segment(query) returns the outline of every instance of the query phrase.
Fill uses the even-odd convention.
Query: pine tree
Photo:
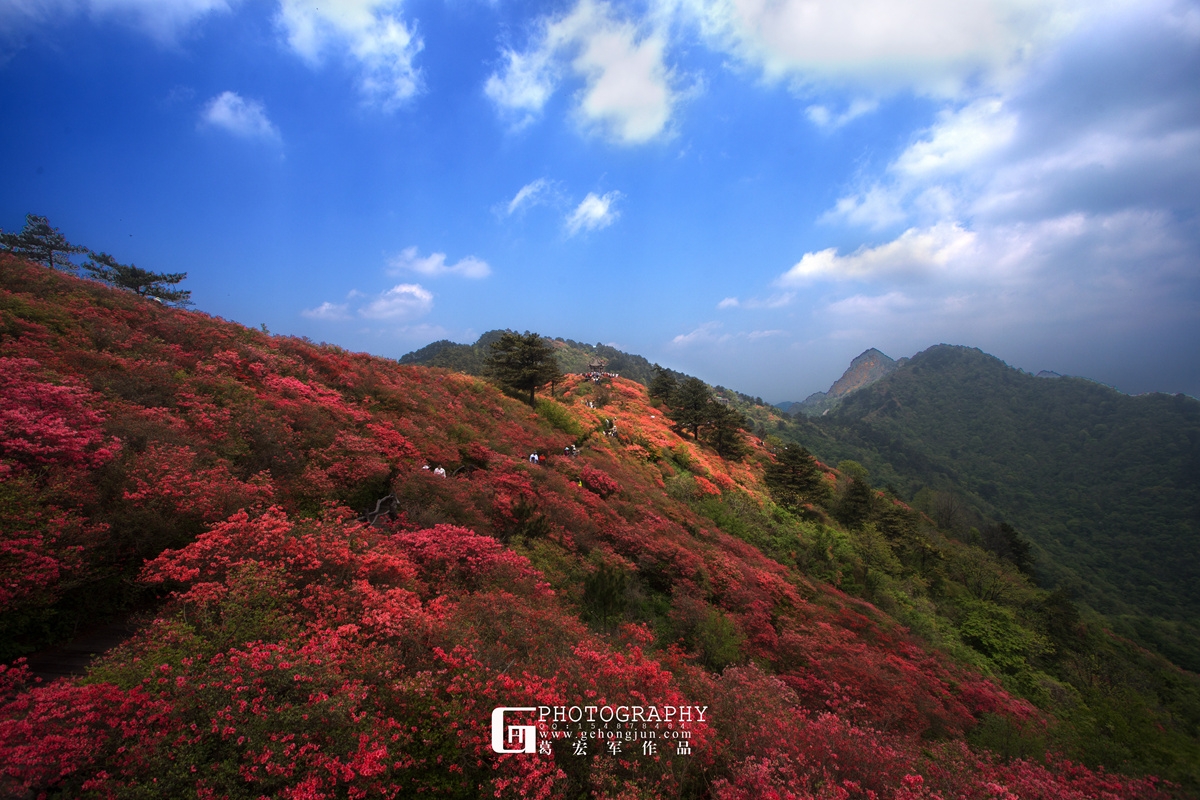
[[[870,520],[875,504],[875,494],[869,482],[869,473],[862,465],[854,461],[841,461],[837,468],[848,479],[845,489],[834,510],[834,517],[848,528],[858,528]]]
[[[657,371],[648,388],[648,396],[658,398],[666,402],[670,402],[671,395],[678,389],[678,383],[674,377],[665,369],[656,363],[653,368]]]
[[[168,287],[179,283],[187,277],[187,273],[164,274],[141,269],[133,265],[124,265],[119,263],[111,256],[105,253],[92,253],[90,261],[83,266],[95,278],[116,287],[130,290],[141,296],[181,305],[190,305],[190,290],[173,289]]]
[[[87,252],[87,248],[69,243],[58,229],[51,227],[45,217],[27,214],[25,227],[20,234],[0,233],[0,248],[30,260],[42,263],[51,268],[57,268],[72,272],[77,268],[69,259],[69,255]]]
[[[824,476],[810,452],[802,446],[790,443],[776,453],[776,461],[768,465],[763,478],[776,502],[785,507],[795,509],[807,502],[818,503],[824,500],[828,492]]]
[[[499,339],[491,344],[487,358],[487,372],[502,388],[519,395],[527,393],[529,406],[535,406],[535,392],[538,387],[561,379],[562,375],[553,348],[536,333],[517,334],[506,330]]]
[[[706,438],[718,455],[727,460],[739,461],[750,451],[742,439],[742,433],[750,424],[744,415],[733,408],[715,402],[708,405],[707,431]]]
[[[711,401],[708,388],[702,381],[695,377],[686,379],[671,396],[671,407],[667,415],[681,431],[691,430],[693,438],[698,439],[700,428],[709,422],[709,412],[708,407]]]

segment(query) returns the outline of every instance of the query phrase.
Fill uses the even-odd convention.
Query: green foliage
[[[517,334],[507,330],[489,348],[487,362],[487,372],[501,387],[517,396],[527,394],[527,404],[535,407],[535,393],[537,388],[560,378],[561,374],[552,349],[544,339],[535,333]]]
[[[791,510],[795,510],[807,503],[823,503],[828,493],[828,488],[823,474],[809,451],[801,445],[785,445],[775,452],[776,459],[765,468],[764,479],[776,503]]]
[[[708,423],[710,418],[709,406],[711,402],[710,392],[706,384],[696,378],[687,378],[672,395],[670,401],[671,408],[667,415],[681,431],[690,431],[693,439],[699,439],[700,428]]]
[[[671,617],[676,635],[692,650],[699,654],[702,663],[712,671],[718,672],[742,659],[741,651],[745,637],[730,618],[724,613],[691,593],[676,591],[672,599]]]
[[[739,461],[749,453],[749,449],[743,440],[742,433],[749,425],[748,420],[736,410],[720,403],[710,403],[707,408],[705,439],[722,458],[731,461]]]
[[[581,436],[586,432],[569,410],[560,403],[551,399],[540,399],[535,406],[537,414],[558,430],[576,437]]]
[[[648,393],[650,397],[657,398],[668,402],[678,387],[678,382],[671,372],[656,364],[654,366],[655,374],[653,379],[648,386]]]
[[[841,461],[838,466],[839,471],[845,476],[846,480],[840,496],[833,509],[833,516],[846,527],[853,528],[863,526],[870,518],[875,505],[875,494],[869,482],[867,470],[855,461]]]
[[[612,566],[606,563],[600,563],[596,568],[584,581],[583,605],[589,619],[604,629],[608,629],[623,616],[628,579],[626,572],[618,567]]]
[[[1200,564],[1189,545],[1200,533],[1194,511],[1200,504],[1200,401],[1180,395],[1127,396],[1100,384],[1077,378],[1037,378],[970,348],[939,346],[922,352],[879,382],[846,395],[829,414],[786,427],[779,435],[801,440],[823,461],[853,459],[868,467],[879,482],[893,485],[933,517],[939,528],[964,537],[971,526],[981,530],[981,545],[1026,571],[1033,567],[1044,586],[1075,586],[1079,602],[1105,615],[1122,633],[1170,655],[1180,665],[1200,671]],[[1005,520],[1020,538],[988,530],[989,520]]]
[[[1048,650],[1050,646],[1045,637],[1020,625],[1012,611],[989,602],[971,603],[969,610],[958,627],[963,641],[986,656],[1000,671],[1010,674],[1015,674],[1028,669],[1030,663]]]

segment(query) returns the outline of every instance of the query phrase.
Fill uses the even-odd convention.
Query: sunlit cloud
[[[879,101],[875,99],[860,99],[851,102],[844,111],[838,112],[831,110],[828,106],[815,104],[808,106],[805,110],[806,115],[813,124],[820,128],[827,130],[835,130],[844,126],[853,120],[876,110],[879,105]]]
[[[485,84],[484,93],[508,119],[513,129],[518,130],[534,122],[553,93],[558,79],[558,73],[552,53],[544,46],[523,54],[507,48],[503,53],[504,65],[502,71],[491,74]]]
[[[574,235],[581,231],[590,231],[599,230],[607,227],[615,221],[619,215],[619,211],[613,207],[621,195],[616,190],[600,196],[590,192],[567,218],[566,223],[568,235]]]
[[[428,256],[420,256],[417,248],[412,245],[388,261],[389,272],[393,274],[412,272],[429,277],[457,276],[472,279],[483,279],[491,274],[491,269],[486,262],[472,256],[468,256],[453,264],[446,264],[446,253],[433,253]]]
[[[719,333],[723,325],[718,322],[707,322],[687,333],[677,335],[671,340],[671,344],[676,347],[691,347],[714,344],[729,338]]]
[[[201,124],[221,129],[243,138],[277,141],[281,138],[278,130],[267,116],[263,105],[259,102],[245,99],[235,92],[225,91],[208,102],[201,113]]]
[[[895,240],[873,247],[864,246],[847,255],[839,255],[835,247],[808,253],[776,281],[780,286],[803,286],[815,280],[832,280],[837,281],[885,278],[899,276],[917,276],[945,270],[955,265],[968,262],[977,236],[956,224],[940,224],[928,229],[909,229]]]
[[[425,45],[413,26],[396,13],[389,13],[401,4],[391,0],[281,0],[277,23],[293,51],[313,66],[319,65],[327,53],[334,51],[349,57],[359,67],[359,87],[365,101],[386,111],[395,110],[420,92],[422,85],[420,71],[414,62]]]
[[[506,213],[510,216],[524,211],[545,201],[552,190],[550,181],[545,178],[539,178],[522,187],[507,205]]]
[[[300,311],[301,315],[307,318],[328,321],[343,321],[351,318],[347,303],[336,304],[328,301],[313,309],[307,309]]]
[[[620,144],[641,144],[666,134],[678,96],[673,88],[674,76],[665,63],[666,36],[656,31],[645,32],[640,25],[618,18],[612,6],[602,0],[580,0],[571,12],[558,18],[543,17],[527,51],[503,50],[503,67],[488,77],[484,90],[500,112],[509,117],[518,128],[536,119],[560,83],[568,74],[583,82],[583,88],[576,96],[575,112],[584,129],[597,129],[601,134]]]
[[[880,0],[661,0],[659,7],[676,8],[695,25],[710,45],[758,68],[767,79],[790,79],[806,85],[831,84],[887,91],[910,89],[940,95],[955,95],[971,80],[1002,81],[1008,72],[1075,28],[1088,14],[1114,3],[1083,3],[1078,0],[1054,0],[1033,4],[1019,0],[915,0],[903,4]]]
[[[405,320],[417,318],[429,312],[433,306],[433,295],[418,284],[399,284],[384,292],[359,309],[358,314],[364,318],[380,320]]]

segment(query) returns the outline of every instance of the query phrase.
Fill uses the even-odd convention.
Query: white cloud
[[[551,190],[551,183],[545,178],[539,178],[522,187],[507,205],[507,214],[511,215],[541,203]]]
[[[689,347],[715,344],[729,339],[728,335],[724,335],[717,333],[723,326],[718,322],[709,322],[703,324],[689,333],[676,335],[672,340],[671,344],[677,347]]]
[[[931,228],[923,229],[911,228],[893,241],[874,247],[862,246],[847,256],[838,255],[836,247],[808,253],[776,281],[781,286],[803,286],[815,280],[864,280],[905,276],[919,276],[937,272],[945,272],[970,262],[977,235],[954,223],[941,223]]]
[[[705,323],[688,333],[676,335],[671,342],[672,346],[678,348],[693,348],[710,347],[744,341],[754,341],[786,335],[786,331],[778,330],[764,330],[742,331],[731,333],[722,333],[723,323],[713,321]]]
[[[927,179],[941,175],[951,175],[979,167],[1000,154],[1013,141],[1017,127],[1017,116],[1006,110],[1001,99],[993,97],[977,100],[960,109],[943,111],[939,116],[939,121],[926,132],[926,136],[907,148],[890,168],[894,171],[911,179]]]
[[[620,144],[641,144],[666,134],[677,97],[671,86],[674,76],[665,63],[666,34],[655,31],[644,34],[635,23],[619,20],[610,5],[602,0],[579,0],[572,12],[559,18],[544,18],[529,50],[522,53],[509,49],[504,51],[504,68],[488,77],[484,91],[502,113],[514,118],[519,128],[538,116],[568,69],[585,84],[576,97],[576,114],[585,128],[594,128]]]
[[[386,291],[358,310],[360,316],[371,319],[390,320],[414,319],[427,313],[433,308],[433,295],[418,284],[399,284]]]
[[[337,304],[326,301],[316,308],[301,310],[301,315],[307,318],[328,321],[342,321],[350,318],[348,311],[348,303]]]
[[[660,6],[678,9],[695,23],[711,44],[762,70],[767,79],[792,78],[806,84],[822,83],[865,87],[884,92],[908,88],[939,94],[953,94],[981,75],[996,81],[1017,64],[1074,28],[1087,14],[1114,4],[1079,0],[912,0],[900,4],[889,0],[661,0]]]
[[[405,249],[398,255],[389,260],[389,272],[396,274],[406,272],[413,272],[430,277],[440,277],[448,275],[455,275],[471,279],[483,279],[492,273],[487,263],[470,255],[451,265],[446,263],[446,253],[433,253],[428,256],[420,256],[417,248],[413,246]]]
[[[504,50],[505,65],[503,73],[491,73],[485,84],[484,90],[489,99],[504,113],[509,116],[515,129],[520,129],[535,121],[552,94],[557,80],[557,72],[552,52],[543,47],[524,54],[509,49]]]
[[[1039,221],[994,225],[978,233],[971,247],[951,256],[940,272],[941,281],[926,281],[912,291],[897,283],[895,274],[874,273],[869,288],[838,296],[836,287],[813,308],[812,315],[832,338],[874,344],[885,341],[916,350],[938,340],[992,347],[990,343],[1026,341],[1031,348],[1044,348],[1050,340],[1060,347],[1094,350],[1099,336],[1136,342],[1156,331],[1176,331],[1171,338],[1185,338],[1184,330],[1194,330],[1197,316],[1194,242],[1182,236],[1168,213],[1129,210],[1106,215],[1075,213]]]
[[[421,75],[414,62],[417,55],[423,48],[423,42],[413,27],[392,11],[402,5],[394,0],[281,0],[277,21],[292,49],[312,65],[318,65],[327,51],[337,49],[352,58],[360,67],[360,90],[367,102],[378,105],[388,111],[395,109],[417,94],[421,88]]]
[[[279,141],[280,135],[278,130],[269,119],[262,104],[256,101],[246,100],[233,91],[226,91],[210,100],[201,113],[201,123],[225,130],[235,135],[246,138]]]
[[[832,302],[825,307],[829,313],[839,316],[854,318],[877,318],[884,314],[888,314],[912,308],[915,304],[913,300],[904,293],[899,291],[894,291],[881,295],[871,295],[857,294],[847,298]]]
[[[879,101],[875,99],[860,99],[853,100],[846,109],[840,113],[835,113],[826,106],[822,105],[810,105],[805,110],[809,120],[820,128],[828,130],[835,130],[842,127],[854,119],[874,111],[879,107]]]
[[[729,297],[720,301],[717,306],[718,309],[735,308],[740,306],[740,300],[736,297]]]
[[[590,192],[568,217],[566,223],[569,235],[574,235],[582,230],[590,231],[602,229],[612,224],[620,214],[613,206],[620,196],[619,192],[613,191],[600,196]]]
[[[821,216],[820,222],[841,221],[874,229],[884,228],[903,221],[909,216],[903,205],[901,193],[887,187],[875,184],[862,193],[849,195],[838,199],[834,207]]]

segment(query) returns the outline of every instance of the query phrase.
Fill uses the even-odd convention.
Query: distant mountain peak
[[[825,396],[830,399],[835,399],[875,382],[896,370],[906,359],[899,361],[894,360],[875,348],[870,348],[852,360],[850,366],[832,386]]]
[[[789,410],[793,406],[803,409],[805,414],[813,415],[822,413],[828,410],[839,400],[852,392],[870,385],[892,373],[908,362],[908,358],[894,360],[876,348],[869,348],[852,360],[849,367],[827,392],[817,392],[810,395],[801,403],[779,404],[782,409]]]

